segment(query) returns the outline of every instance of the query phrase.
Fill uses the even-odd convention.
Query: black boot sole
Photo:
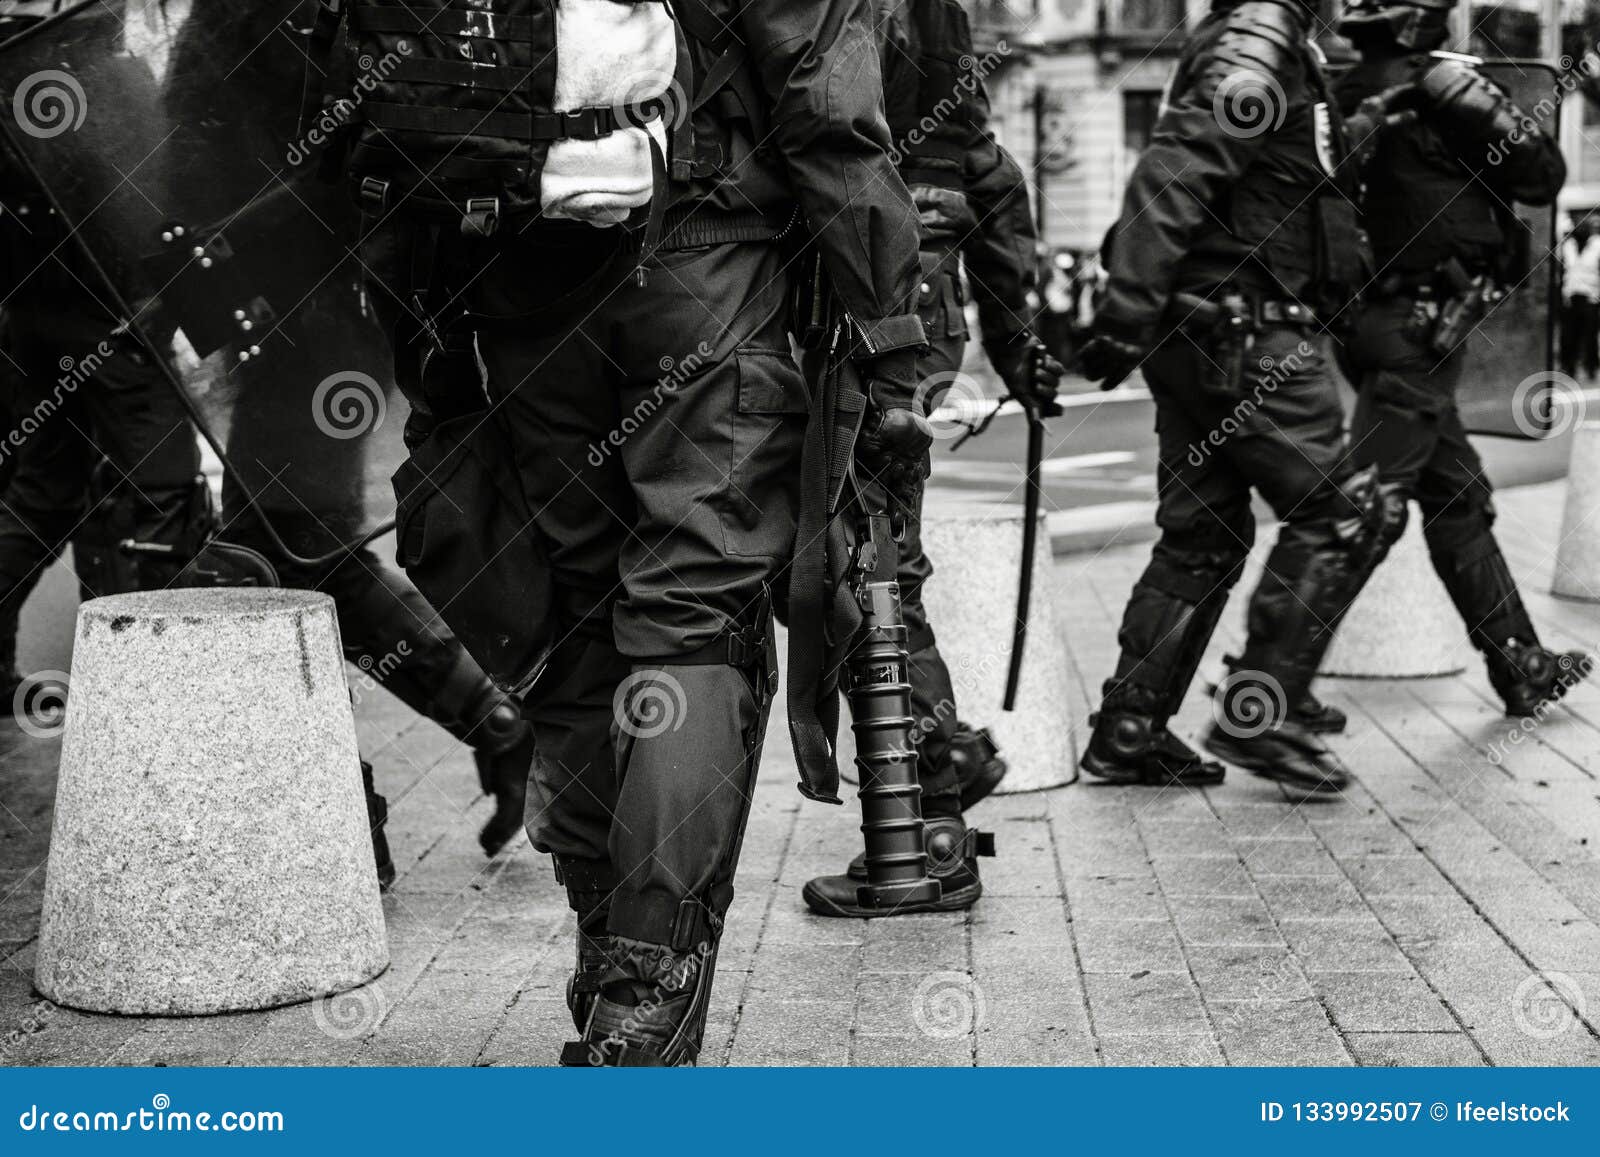
[[[1322,716],[1301,716],[1295,715],[1290,717],[1311,733],[1321,735],[1335,735],[1344,733],[1348,722],[1346,718],[1338,718],[1332,719]]]
[[[1264,760],[1247,751],[1242,751],[1230,745],[1215,733],[1208,733],[1203,741],[1203,746],[1212,754],[1225,762],[1239,767],[1254,775],[1280,784],[1310,796],[1326,796],[1340,794],[1348,782],[1348,777],[1335,780],[1325,776],[1310,777],[1280,763]]]
[[[1535,717],[1562,700],[1568,692],[1587,679],[1594,669],[1595,662],[1592,657],[1586,661],[1575,666],[1558,677],[1544,696],[1528,704],[1506,704],[1505,714],[1507,718],[1526,718]]]
[[[1222,783],[1225,778],[1225,768],[1214,771],[1199,771],[1178,776],[1145,768],[1103,761],[1086,751],[1079,763],[1080,769],[1095,779],[1112,785],[1157,787],[1178,786],[1189,787],[1210,786]]]
[[[901,905],[891,909],[866,908],[853,904],[838,904],[817,893],[809,882],[802,890],[802,896],[811,912],[822,917],[870,919],[925,913],[961,911],[972,907],[982,896],[982,881],[955,890],[944,892],[937,902]]]

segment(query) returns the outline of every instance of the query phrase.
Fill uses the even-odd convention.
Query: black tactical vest
[[[1403,274],[1427,274],[1452,257],[1474,271],[1496,263],[1505,248],[1506,238],[1499,213],[1503,211],[1486,185],[1476,180],[1437,131],[1419,119],[1385,133],[1366,169],[1365,216],[1380,269]],[[1352,108],[1362,99],[1422,74],[1432,61],[1426,53],[1361,64],[1340,81],[1339,96],[1344,108]]]

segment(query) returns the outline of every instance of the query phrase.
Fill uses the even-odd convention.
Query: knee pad
[[[1376,466],[1368,466],[1337,482],[1324,482],[1285,522],[1285,529],[1312,543],[1341,544],[1353,548],[1361,548],[1378,541],[1383,531],[1385,511]]]
[[[1205,523],[1164,527],[1142,581],[1164,593],[1192,604],[1198,604],[1227,593],[1237,582],[1248,556],[1255,532],[1254,517],[1246,505],[1226,517]]]
[[[1409,523],[1410,495],[1407,489],[1395,483],[1380,483],[1378,488],[1379,520],[1378,535],[1382,549],[1386,551],[1394,546],[1403,537]]]

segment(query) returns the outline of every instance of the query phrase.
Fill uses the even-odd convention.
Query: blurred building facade
[[[971,15],[980,61],[992,99],[998,136],[1031,176],[1042,239],[1053,248],[1094,249],[1118,214],[1124,185],[1153,128],[1164,86],[1187,33],[1206,14],[1210,0],[964,0]],[[1584,29],[1600,29],[1600,0],[1507,0],[1503,3],[1463,5],[1457,27],[1457,47],[1483,56],[1558,60],[1565,51],[1570,61],[1600,47]],[[1563,207],[1600,205],[1600,104],[1591,99],[1569,99],[1562,115],[1562,141],[1572,172]],[[1337,0],[1323,0],[1325,22],[1335,19]]]

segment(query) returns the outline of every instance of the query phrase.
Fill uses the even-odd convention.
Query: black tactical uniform
[[[1420,506],[1431,559],[1511,715],[1529,715],[1588,674],[1590,659],[1582,653],[1555,654],[1542,647],[1492,532],[1494,513],[1489,480],[1457,412],[1456,389],[1464,368],[1465,333],[1440,335],[1440,310],[1521,281],[1519,224],[1512,204],[1550,204],[1567,175],[1558,145],[1465,57],[1429,53],[1444,41],[1447,4],[1387,2],[1354,6],[1339,26],[1362,53],[1362,63],[1339,84],[1340,100],[1348,106],[1399,83],[1415,84],[1414,117],[1385,136],[1364,168],[1367,216],[1380,272],[1348,343],[1349,357],[1359,373],[1359,403],[1350,435],[1356,463],[1378,468],[1383,521],[1374,567],[1404,532],[1412,499]]]
[[[788,242],[809,230],[837,295],[864,336],[858,356],[880,405],[908,409],[915,389],[917,237],[913,207],[890,158],[876,45],[868,0],[707,0],[676,5],[702,78],[736,36],[744,57],[727,86],[693,111],[695,157],[675,157],[659,247],[642,259],[625,231],[544,220],[521,232],[507,227],[474,254],[469,304],[497,424],[549,556],[556,644],[524,703],[538,740],[527,817],[534,846],[553,855],[579,922],[579,966],[569,995],[583,1037],[562,1054],[565,1064],[679,1064],[697,1057],[720,935],[751,801],[773,688],[770,610],[794,546],[808,392],[791,353],[791,277],[800,269]]]
[[[1308,38],[1312,12],[1293,0],[1217,3],[1184,47],[1151,143],[1140,158],[1105,256],[1110,279],[1083,362],[1090,376],[1114,385],[1139,362],[1157,402],[1160,538],[1130,600],[1120,632],[1121,659],[1110,681],[1082,766],[1092,775],[1125,783],[1215,782],[1223,769],[1202,761],[1168,730],[1255,537],[1250,491],[1259,491],[1280,518],[1279,537],[1250,606],[1251,643],[1223,690],[1207,746],[1230,762],[1309,791],[1337,790],[1346,780],[1342,766],[1289,709],[1307,695],[1333,621],[1375,530],[1375,499],[1372,474],[1357,474],[1345,455],[1342,409],[1320,336],[1368,275],[1370,257],[1355,221],[1345,135]]]
[[[918,302],[929,346],[918,360],[919,400],[926,412],[935,407],[960,371],[968,337],[962,270],[977,302],[985,350],[1010,390],[1053,398],[1055,379],[1030,348],[1037,343],[1028,325],[1037,291],[1034,229],[1023,172],[990,133],[988,100],[966,13],[957,0],[880,0],[879,13],[887,121],[921,224],[921,277]],[[938,647],[920,594],[933,569],[920,541],[920,509],[907,519],[897,571],[910,654],[913,717],[917,720],[918,774],[930,862],[944,889],[937,910],[968,908],[982,893],[973,852],[981,844],[960,819],[963,811],[991,792],[1007,770],[988,733],[958,720],[952,678]],[[837,916],[903,914],[924,909],[910,903],[887,909],[862,909],[855,894],[866,870],[859,856],[845,875],[812,879],[802,895],[818,914]]]

